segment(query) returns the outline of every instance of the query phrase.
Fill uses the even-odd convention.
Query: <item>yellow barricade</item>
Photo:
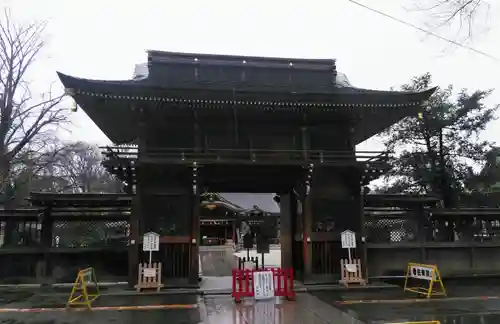
[[[431,265],[415,263],[410,263],[409,262],[405,278],[404,292],[405,291],[413,292],[421,295],[425,295],[428,299],[432,296],[446,296],[446,291],[443,283],[438,269],[436,265]],[[425,282],[425,284],[417,286],[413,285],[415,281]]]
[[[100,295],[99,289],[99,285],[93,268],[88,268],[79,271],[76,279],[73,285],[72,291],[69,297],[66,307],[68,308],[72,306],[78,306],[82,305],[87,307],[90,310],[92,306],[92,302],[96,300]],[[94,284],[95,286],[91,293],[89,290],[89,284]]]

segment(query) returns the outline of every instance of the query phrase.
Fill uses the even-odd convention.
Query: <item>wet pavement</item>
[[[236,306],[231,297],[226,295],[222,296],[171,295],[161,294],[139,295],[134,294],[117,296],[103,295],[94,304],[94,311],[68,311],[64,309],[68,293],[43,290],[14,289],[0,291],[0,324],[74,324],[137,323],[152,324],[168,322],[170,324],[269,324],[276,323],[327,324],[331,323],[342,324],[366,324],[438,320],[443,324],[493,324],[500,323],[500,279],[484,279],[467,282],[459,281],[445,281],[448,297],[428,300],[409,293],[403,293],[402,288],[390,289],[370,289],[332,290],[297,294],[297,301],[283,301],[276,299],[260,302],[248,301]],[[104,309],[104,307],[125,306],[169,306],[163,309],[131,310]],[[5,312],[5,308],[53,308],[49,311],[25,312]]]
[[[11,298],[5,298],[1,305],[2,309],[47,308],[46,311],[28,312],[0,312],[0,324],[70,324],[91,323],[95,324],[108,323],[144,323],[151,324],[168,322],[174,324],[187,323],[202,323],[199,308],[199,300],[197,296],[179,295],[171,296],[163,295],[119,296],[121,297],[102,296],[93,303],[93,307],[98,308],[102,307],[148,305],[171,305],[172,309],[150,310],[129,310],[125,311],[115,310],[98,310],[86,311],[64,310],[67,299],[67,295],[59,293],[55,294],[33,293],[27,298],[27,291],[12,291],[1,293]]]
[[[56,311],[18,312],[0,312],[0,324],[80,324],[92,322],[92,324],[119,323],[127,324],[138,323],[156,324],[168,322],[170,324],[228,324],[232,323],[243,324],[292,324],[296,323],[309,324],[328,324],[333,323],[342,324],[347,323],[352,324],[361,323],[338,309],[327,304],[308,294],[297,295],[297,301],[285,301],[278,299],[257,302],[248,300],[239,305],[235,304],[230,296],[207,296],[203,297],[183,295],[170,296],[162,295],[121,296],[121,297],[102,296],[95,303],[96,309],[89,311],[77,311],[60,309]],[[36,293],[25,299],[20,297],[11,302],[2,305],[2,308],[41,307],[63,307],[66,300],[61,293],[53,296]],[[101,306],[148,305],[162,305],[160,304],[183,307],[178,309],[146,310],[97,310]],[[12,297],[20,292],[10,291]]]
[[[444,282],[448,292],[448,298],[438,297],[428,300],[411,293],[405,293],[402,288],[393,290],[341,292],[325,291],[311,293],[328,304],[332,305],[365,323],[388,323],[422,321],[438,320],[443,324],[447,323],[460,324],[493,324],[500,323],[500,279],[475,279],[467,282],[454,280]]]
[[[296,323],[305,324],[363,324],[341,311],[324,303],[316,298],[308,294],[301,294],[297,296],[297,300],[292,302],[275,300],[267,301],[248,301],[236,306],[229,297],[225,298],[217,297],[213,299],[209,297],[205,298],[205,303],[207,311],[202,323],[219,324],[227,324],[231,323],[238,324],[292,324]]]

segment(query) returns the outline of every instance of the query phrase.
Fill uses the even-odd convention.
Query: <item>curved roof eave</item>
[[[135,122],[133,114],[123,114],[123,102],[113,105],[113,100],[105,100],[108,109],[102,109],[102,104],[99,103],[99,98],[115,97],[120,100],[127,100],[133,97],[140,99],[148,98],[148,95],[163,96],[169,88],[164,85],[159,85],[149,78],[133,80],[93,80],[74,77],[58,72],[58,76],[69,94],[73,96],[77,103],[106,135],[113,142],[119,144],[128,143],[136,138],[135,127]],[[299,95],[309,107],[308,101],[315,101],[330,102],[337,106],[346,106],[353,105],[363,110],[363,106],[380,106],[390,109],[395,106],[409,106],[408,115],[412,114],[415,109],[419,109],[421,103],[425,102],[433,94],[437,87],[417,92],[373,90],[350,87],[338,87],[326,92],[303,93],[287,91],[280,89],[281,93],[262,89],[258,92],[247,89],[240,90],[236,89],[243,96],[269,95],[277,100],[292,101],[297,101]],[[185,91],[189,89],[171,89],[175,98],[175,93],[179,94],[188,93],[195,97],[204,96],[210,88],[200,92],[194,88],[189,92]],[[215,96],[223,96],[228,90],[220,87],[213,89]],[[121,114],[120,122],[122,126],[116,127],[116,114]],[[364,139],[371,136],[371,133],[361,137]],[[205,84],[198,83],[195,87],[201,87]]]
[[[70,76],[63,73],[57,72],[58,76],[66,90],[67,94],[73,97],[76,102],[89,117],[112,142],[116,144],[126,144],[136,139],[135,125],[133,116],[128,116],[131,114],[120,114],[124,105],[120,104],[113,105],[114,101],[106,101],[107,109],[103,109],[102,105],[97,100],[102,98],[92,96],[92,92],[109,93],[109,86],[116,87],[132,87],[137,90],[137,86],[143,84],[142,80],[122,80],[116,81],[96,80],[92,80]],[[116,115],[122,115],[117,120]],[[85,94],[90,94],[90,96],[85,96]],[[117,127],[119,123],[121,126]]]
[[[92,85],[101,87],[103,85],[110,85],[127,86],[131,85],[135,86],[140,85],[144,83],[144,79],[140,79],[132,80],[134,79],[122,80],[105,80],[93,79],[81,78],[65,74],[61,72],[57,71],[57,74],[60,80],[63,84],[65,88],[80,88],[82,85],[87,87]]]
[[[236,206],[230,203],[224,201],[218,200],[208,203],[204,204],[201,205],[203,206],[212,204],[214,205],[224,207],[228,209],[232,212],[237,212],[235,213],[244,212],[244,210],[238,206]]]
[[[150,88],[169,90],[183,90],[181,89],[174,89],[161,84],[155,84],[153,80],[148,77],[139,79],[119,80],[97,80],[74,77],[57,71],[58,76],[66,89],[83,89],[90,92],[105,92],[107,87],[119,87],[125,89],[129,87],[131,89],[137,89],[137,87]],[[317,95],[372,95],[384,97],[387,96],[394,98],[402,97],[415,99],[414,101],[426,100],[434,93],[437,87],[415,92],[409,91],[398,91],[378,90],[350,87],[336,87],[328,89],[318,89]],[[191,83],[190,89],[198,87],[201,91],[210,84],[200,83]],[[248,92],[243,89],[238,90],[236,86],[229,89],[217,89],[222,91],[226,90]],[[267,91],[276,93],[281,92],[289,92],[284,88],[279,91]],[[299,95],[302,93],[294,89],[293,93]],[[312,94],[309,90],[303,94]]]
[[[363,88],[349,87],[341,87],[337,88],[339,93],[347,92],[354,94],[380,94],[385,95],[389,94],[397,96],[419,95],[426,96],[430,96],[435,92],[438,87],[437,86],[427,89],[419,91],[402,91],[380,90],[375,90]]]

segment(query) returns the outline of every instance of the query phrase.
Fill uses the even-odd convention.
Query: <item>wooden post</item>
[[[303,262],[297,258],[301,255],[300,251],[301,250],[297,251],[297,243],[295,243],[298,230],[298,222],[302,220],[302,215],[299,215],[298,204],[298,200],[299,198],[295,191],[296,190],[292,190],[290,196],[290,219],[291,253],[291,260],[293,271],[294,269],[295,278],[303,279],[303,267],[299,265]],[[281,219],[279,219],[280,224],[279,227],[279,235],[278,237],[280,240],[279,244],[281,244]]]
[[[132,212],[130,216],[129,227],[130,225],[130,232],[128,252],[128,282],[130,289],[134,286],[137,275],[137,265],[139,262],[139,222],[142,214],[140,204],[140,200],[136,187],[136,192],[133,199]],[[138,167],[136,165],[136,173]]]
[[[423,205],[417,202],[417,206],[415,212],[417,213],[416,217],[418,229],[417,230],[417,234],[418,240],[420,247],[420,263],[426,263],[426,255],[425,244],[427,239],[426,234],[427,236],[424,217],[426,216],[425,214],[425,210]]]
[[[195,162],[192,166],[192,171],[191,176],[192,176],[191,215],[191,241],[189,251],[190,263],[189,276],[188,280],[190,284],[195,284],[198,282],[199,268],[199,255],[200,233],[200,209],[201,207],[200,190],[199,166]],[[202,150],[201,135],[196,107],[192,106],[191,108],[193,113],[193,129],[194,149],[196,153],[200,153]]]
[[[199,189],[192,193],[192,229],[190,253],[190,264],[189,283],[194,284],[198,283],[199,265],[199,261],[200,227],[200,200]]]
[[[362,175],[359,183],[360,187],[359,192],[360,190],[359,197],[360,226],[361,236],[362,262],[362,272],[367,279],[368,277],[368,254],[366,238],[367,234],[366,231],[365,222],[366,222],[364,210],[364,200],[365,200],[364,196],[363,175]]]
[[[303,201],[303,216],[304,214],[303,221],[303,233],[304,255],[304,281],[310,279],[312,272],[312,241],[311,237],[312,231],[312,197],[308,194]]]
[[[138,138],[138,146],[137,159],[135,165],[135,176],[136,180],[135,189],[135,193],[133,197],[132,210],[129,223],[130,229],[130,233],[128,255],[128,283],[130,288],[134,287],[135,281],[138,275],[137,271],[137,266],[139,262],[139,246],[140,228],[141,220],[143,219],[142,196],[143,192],[142,187],[143,182],[140,178],[142,174],[141,170],[142,166],[141,159],[145,152],[146,146],[146,124],[144,120],[144,111],[142,107],[138,112],[139,125]]]
[[[293,266],[293,254],[292,252],[294,240],[293,229],[292,223],[296,219],[292,219],[291,205],[292,193],[280,193],[280,233],[281,255],[281,268],[289,268]]]
[[[51,252],[50,254],[49,250],[52,246],[53,234],[52,206],[49,206],[44,209],[43,214],[42,222],[41,235],[42,247],[45,249],[44,254],[44,258],[40,275],[40,278],[37,278],[37,281],[42,284],[46,284],[48,279],[51,277],[52,267]]]
[[[304,274],[304,281],[308,280],[312,273],[312,243],[311,239],[312,229],[312,206],[310,192],[309,193],[312,180],[313,179],[305,178],[306,188],[302,196],[303,216],[303,244]],[[304,125],[301,129],[301,140],[304,162],[309,163],[310,138],[307,126],[307,118],[304,113],[303,118]],[[309,169],[306,177],[312,176],[312,165],[309,165]]]

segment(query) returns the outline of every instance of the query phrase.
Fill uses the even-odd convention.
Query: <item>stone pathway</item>
[[[362,322],[308,294],[299,294],[296,301],[292,302],[283,302],[278,300],[262,301],[246,301],[239,305],[235,305],[230,297],[206,297],[200,310],[204,324],[312,324],[363,324]]]
[[[213,277],[232,276],[232,270],[236,265],[236,259],[234,255],[233,248],[230,246],[209,246],[205,247],[200,247],[200,256],[201,268],[202,276]]]

